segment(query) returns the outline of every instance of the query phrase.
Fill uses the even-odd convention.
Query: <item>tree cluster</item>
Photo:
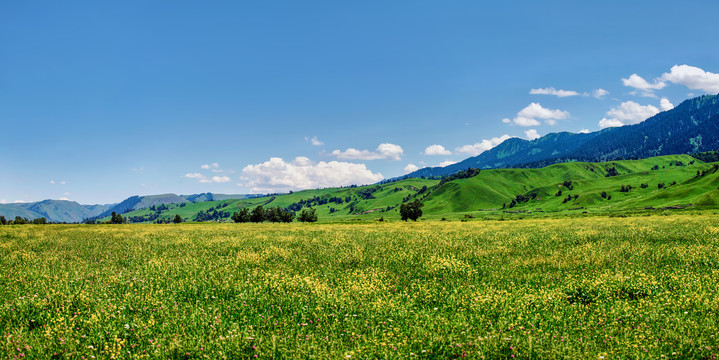
[[[318,218],[316,214],[316,210],[313,208],[309,208],[307,209],[303,209],[298,217],[298,221],[303,222],[315,222],[319,219]]]
[[[518,195],[509,203],[508,207],[511,208],[519,204],[527,202],[534,199],[538,196],[537,192],[532,191],[534,192],[532,192],[528,194],[522,194]]]
[[[125,220],[122,215],[115,212],[112,212],[110,222],[112,224],[121,224],[125,222]]]
[[[716,173],[719,169],[719,164],[714,164],[711,168],[704,170],[701,171],[697,170],[697,173],[695,177],[702,177],[707,175],[710,174]]]
[[[470,178],[478,175],[482,171],[479,169],[470,167],[466,170],[461,170],[451,175],[446,176],[441,179],[438,186],[440,186],[447,182],[460,179]]]
[[[605,177],[609,177],[616,176],[620,175],[618,171],[617,171],[615,167],[610,167],[606,168],[606,173]]]
[[[400,213],[402,221],[406,221],[409,219],[416,221],[422,216],[422,212],[421,207],[425,206],[418,200],[414,200],[414,201],[402,204],[400,207]]]
[[[294,212],[283,209],[279,206],[266,209],[261,205],[257,205],[251,212],[248,208],[244,208],[232,214],[232,220],[237,223],[245,223],[249,222],[260,223],[266,221],[275,223],[280,222],[288,223],[293,221],[295,217]]]
[[[621,187],[619,191],[622,192],[627,193],[629,192],[634,188],[630,185],[621,185]]]
[[[314,197],[300,200],[288,206],[287,209],[291,211],[299,211],[305,207],[309,207],[323,205],[330,203],[342,204],[345,202],[351,202],[351,197],[347,196],[346,198],[336,197],[322,198],[318,196]]]
[[[14,220],[8,220],[4,215],[0,215],[0,225],[14,225],[37,224],[50,224],[45,217],[36,218],[31,220],[27,218],[19,216],[16,216]]]

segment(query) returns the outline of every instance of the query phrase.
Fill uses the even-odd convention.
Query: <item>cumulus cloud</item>
[[[313,146],[320,146],[324,145],[324,142],[320,141],[316,136],[311,137],[313,138],[305,137],[305,141],[306,141],[310,142]]]
[[[0,199],[0,204],[6,204],[7,202],[7,200],[5,199]]]
[[[662,79],[674,83],[683,85],[690,89],[697,90],[702,90],[708,93],[719,93],[719,74],[704,71],[703,69],[697,67],[686,65],[676,65],[671,68],[669,73],[665,73],[662,75]]]
[[[438,165],[441,167],[444,167],[457,163],[457,161],[447,160],[442,162]]]
[[[241,178],[244,182],[237,185],[249,187],[252,193],[267,193],[316,188],[321,188],[374,183],[384,179],[381,173],[374,173],[366,168],[366,164],[361,164],[333,161],[327,162],[321,161],[316,163],[305,157],[298,157],[290,162],[286,162],[281,158],[273,157],[266,162],[253,165],[248,165],[243,169]]]
[[[389,143],[381,143],[375,151],[363,150],[358,150],[353,148],[349,148],[345,151],[337,150],[332,150],[331,155],[335,156],[340,159],[351,160],[376,160],[381,159],[400,160],[403,153],[402,147],[398,145]]]
[[[529,140],[533,140],[539,138],[540,136],[537,131],[536,129],[530,129],[525,131],[525,134],[528,139]]]
[[[451,155],[451,151],[448,150],[441,145],[439,145],[435,144],[427,147],[424,152],[427,155]]]
[[[50,180],[49,183],[51,184],[55,184],[55,181],[54,180]]]
[[[415,171],[419,169],[419,167],[411,163],[407,165],[406,165],[404,169],[405,174],[406,173],[410,173]]]
[[[210,180],[212,181],[210,182],[220,183],[229,182],[230,180],[231,179],[227,176],[213,176]]]
[[[549,109],[542,107],[540,103],[536,103],[532,102],[526,107],[517,113],[517,115],[513,120],[514,124],[525,127],[532,126],[537,126],[541,124],[538,119],[543,120],[550,125],[556,124],[556,120],[565,119],[570,116],[569,112],[557,109],[555,110]],[[503,122],[508,123],[508,119],[503,119]]]
[[[62,197],[60,198],[59,199],[59,200],[68,201],[70,201],[70,199],[66,197]]]
[[[60,183],[61,185],[65,185],[68,183],[65,181],[61,181]]]
[[[603,99],[606,95],[610,94],[608,93],[610,92],[604,89],[600,88],[593,91],[592,96],[598,99]]]
[[[582,94],[575,91],[570,90],[566,90],[556,89],[553,87],[546,88],[531,89],[530,94],[553,95],[561,98],[564,97],[577,96]]]
[[[474,156],[481,154],[485,151],[489,150],[510,138],[511,137],[506,134],[499,137],[495,137],[490,139],[486,139],[472,145],[466,145],[456,148],[456,152],[468,154]]]
[[[660,110],[654,106],[650,105],[644,106],[632,101],[622,102],[618,107],[613,108],[606,113],[607,117],[603,118],[599,123],[601,128],[611,127],[615,127],[639,123],[660,112]]]
[[[199,173],[189,173],[184,175],[185,178],[194,179],[198,180],[201,183],[220,183],[229,182],[230,178],[226,176],[219,176],[207,177],[206,175]]]
[[[636,74],[631,74],[628,79],[622,78],[622,81],[625,86],[631,87],[642,91],[642,96],[649,97],[656,97],[653,91],[662,89],[667,86],[666,82],[661,79],[655,79],[654,83],[650,83],[646,80],[640,76]]]
[[[666,98],[662,98],[660,101],[660,106],[662,110],[662,111],[666,111],[670,110],[674,108],[674,105]]]
[[[581,134],[586,134],[590,133],[590,130],[586,129],[583,129],[578,132]]]

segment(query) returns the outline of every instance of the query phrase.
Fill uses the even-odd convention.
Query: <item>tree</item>
[[[265,210],[261,205],[256,206],[251,213],[250,220],[255,223],[259,223],[263,222],[266,218]]]
[[[299,222],[316,222],[318,219],[315,209],[310,207],[309,209],[303,209],[298,218]]]
[[[18,225],[26,224],[30,221],[26,218],[20,217],[21,216],[16,216],[14,221],[13,224]]]
[[[405,203],[400,206],[400,211],[401,219],[405,221],[409,219],[416,221],[422,216],[422,211],[420,207],[425,206],[417,199],[412,202]]]
[[[182,217],[178,214],[176,214],[173,220],[174,223],[178,224],[182,222],[183,222],[183,221]]]
[[[275,207],[269,207],[265,212],[265,219],[268,221],[273,223],[280,222],[280,213],[282,212],[281,208],[279,206]]]
[[[0,215],[0,225],[7,225],[7,218],[6,220],[5,216]]]
[[[232,220],[236,223],[243,223],[250,222],[251,218],[250,214],[249,209],[245,208],[242,208],[239,212],[235,212],[232,216]]]
[[[31,222],[34,224],[47,224],[47,219],[44,217],[39,217],[41,218],[36,218]]]
[[[285,223],[289,223],[293,221],[295,217],[295,213],[294,212],[282,210],[280,213],[280,221]]]
[[[110,222],[112,224],[121,224],[125,221],[124,220],[121,214],[117,214],[116,212],[112,212]]]

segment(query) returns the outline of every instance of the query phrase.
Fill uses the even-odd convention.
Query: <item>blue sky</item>
[[[719,49],[716,45],[718,2],[608,1],[588,3],[572,1],[516,2],[488,5],[478,1],[246,2],[99,2],[13,1],[0,4],[0,170],[0,202],[67,198],[85,204],[118,202],[131,195],[204,192],[231,193],[267,192],[371,182],[401,175],[413,168],[458,161],[487,149],[508,136],[527,138],[560,131],[576,132],[634,123],[693,96],[719,92]]]

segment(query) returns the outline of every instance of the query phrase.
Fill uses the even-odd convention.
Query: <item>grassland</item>
[[[553,219],[494,221],[345,224],[237,224],[0,226],[0,352],[3,358],[114,359],[287,358],[495,358],[715,358],[719,351],[719,227],[716,214],[705,214],[619,218]]]
[[[187,204],[169,204],[167,210],[156,212],[160,219],[171,220],[177,213],[187,221],[194,221],[199,211],[224,210],[227,216],[219,220],[229,222],[232,213],[244,207],[253,208],[258,205],[287,207],[302,200],[341,198],[343,203],[312,203],[321,221],[328,222],[386,219],[399,219],[399,207],[403,202],[419,199],[424,203],[424,217],[428,219],[459,219],[467,216],[489,218],[513,218],[512,213],[535,217],[560,217],[582,213],[605,215],[641,211],[650,214],[667,207],[697,209],[719,209],[719,173],[712,163],[706,163],[687,155],[670,155],[638,160],[627,160],[598,163],[571,162],[553,165],[538,169],[503,169],[483,170],[476,176],[442,183],[438,180],[424,179],[408,179],[386,184],[344,188],[315,189],[251,199],[202,202]],[[125,214],[126,217],[151,215],[151,209],[141,209]],[[530,200],[508,207],[518,196],[527,196]],[[619,191],[624,186],[631,186],[632,190],[625,192]],[[609,176],[609,169],[615,169],[615,176]],[[697,177],[697,171],[705,173]],[[564,185],[569,180],[572,186]]]

